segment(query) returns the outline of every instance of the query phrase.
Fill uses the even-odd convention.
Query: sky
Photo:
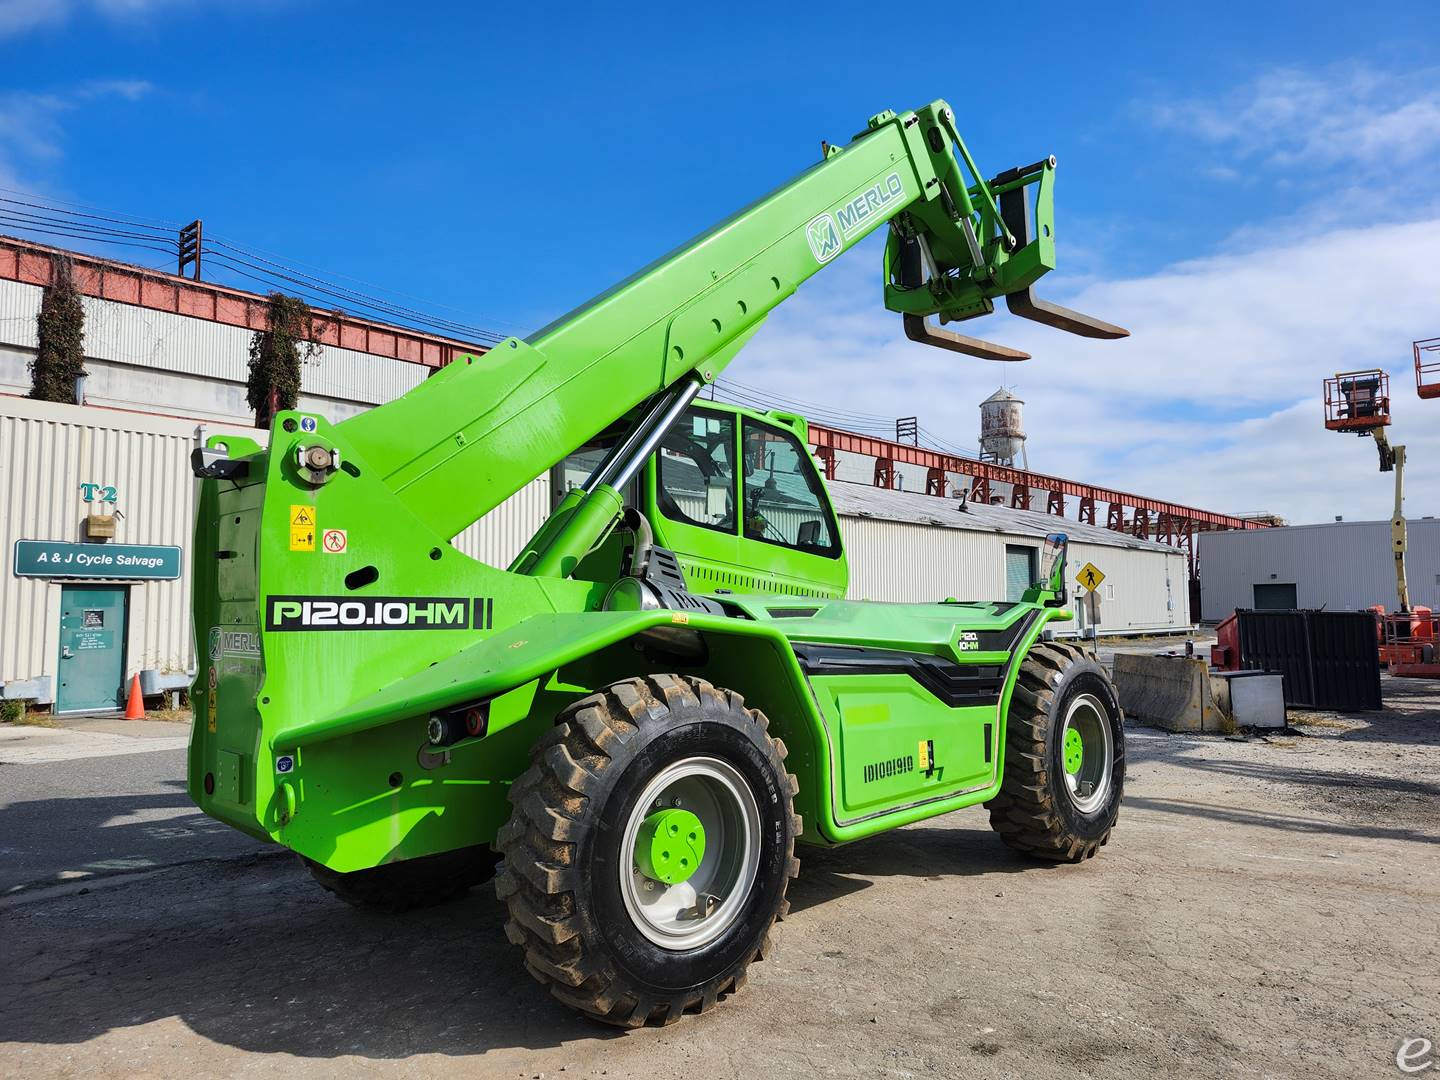
[[[1003,382],[1024,398],[1032,468],[1218,511],[1274,511],[1295,522],[1388,518],[1393,492],[1369,442],[1323,430],[1320,381],[1336,371],[1381,366],[1393,374],[1394,441],[1408,444],[1407,515],[1440,514],[1440,402],[1414,395],[1410,343],[1440,331],[1440,8],[1433,3],[1148,4],[893,8],[873,4],[569,5],[387,4],[317,0],[0,0],[0,186],[165,223],[204,218],[206,233],[417,299],[416,306],[507,335],[541,326],[815,162],[821,139],[844,144],[873,113],[947,99],[984,173],[1055,154],[1058,266],[1035,291],[1131,329],[1125,342],[1088,341],[998,314],[963,329],[1034,353],[1030,362],[1000,365],[910,344],[882,302],[877,237],[844,254],[777,311],[725,375],[768,393],[867,418],[912,415],[951,445],[975,446],[979,402]]]

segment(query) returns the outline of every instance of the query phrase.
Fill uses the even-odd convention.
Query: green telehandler
[[[506,933],[553,996],[594,1018],[623,1026],[674,1020],[739,988],[786,907],[797,842],[833,846],[983,802],[1003,842],[1031,857],[1069,862],[1092,857],[1111,835],[1125,778],[1122,716],[1109,678],[1090,656],[1045,631],[1066,613],[1063,533],[1047,540],[1045,570],[1020,600],[893,604],[846,601],[847,565],[835,515],[807,444],[806,420],[698,398],[795,287],[874,230],[887,225],[883,296],[912,340],[987,359],[1024,360],[1025,354],[938,326],[990,313],[1000,296],[1014,314],[1094,338],[1124,337],[1125,330],[1034,297],[1031,286],[1054,265],[1052,157],[984,179],[960,137],[950,106],[940,101],[910,113],[881,112],[846,147],[823,145],[821,161],[796,178],[538,333],[450,363],[403,397],[340,423],[296,410],[274,416],[267,446],[230,434],[208,440],[191,462],[202,482],[194,551],[194,628],[208,649],[197,670],[188,791],[206,814],[299,853],[321,884],[351,903],[398,910],[450,899],[490,877],[509,912]],[[450,542],[484,514],[560,463],[584,474],[506,570],[469,559]]]

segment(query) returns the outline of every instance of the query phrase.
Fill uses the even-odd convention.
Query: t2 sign
[[[115,486],[90,483],[82,483],[79,487],[83,502],[88,504],[93,502],[108,503],[116,503],[118,499],[118,491]]]

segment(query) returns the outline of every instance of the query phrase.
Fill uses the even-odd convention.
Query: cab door
[[[767,590],[817,596],[842,597],[848,586],[848,570],[833,508],[812,456],[803,441],[790,429],[750,416],[741,417],[743,478],[742,495],[741,561],[764,568],[775,583]]]
[[[646,470],[646,510],[659,544],[678,553],[691,587],[700,592],[739,585],[722,579],[718,570],[736,564],[739,540],[736,464],[739,418],[734,412],[693,405],[666,435]]]

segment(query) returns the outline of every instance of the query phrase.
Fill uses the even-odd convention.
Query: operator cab
[[[835,598],[843,597],[848,584],[848,569],[831,501],[806,442],[807,428],[802,418],[782,413],[760,413],[716,402],[695,402],[670,429],[633,484],[624,492],[627,505],[643,513],[658,547],[675,552],[689,589],[697,593],[768,593]],[[609,581],[620,574],[625,540],[613,536],[577,568],[576,577]],[[558,466],[556,489],[578,483],[605,456],[606,438],[579,449]]]

